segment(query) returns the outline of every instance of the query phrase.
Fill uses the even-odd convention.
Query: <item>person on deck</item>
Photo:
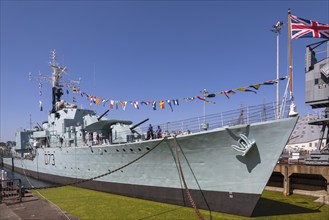
[[[147,132],[147,136],[146,140],[153,139],[153,128],[151,124],[149,124],[148,131]]]
[[[156,132],[156,138],[162,138],[162,130],[160,126],[158,125]]]
[[[89,133],[89,144],[92,145],[93,145],[93,133],[91,130]]]

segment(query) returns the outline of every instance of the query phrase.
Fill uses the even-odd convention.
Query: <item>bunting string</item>
[[[74,94],[78,94],[82,97],[85,97],[89,102],[91,107],[94,103],[94,105],[101,105],[105,106],[109,102],[109,109],[119,109],[119,104],[124,112],[127,108],[127,104],[130,104],[133,108],[138,110],[142,106],[152,106],[152,110],[157,110],[157,106],[161,110],[165,110],[165,102],[168,107],[172,112],[175,106],[179,106],[179,102],[182,101],[188,102],[193,101],[196,99],[203,101],[210,104],[215,104],[215,102],[209,100],[209,98],[214,98],[218,95],[224,95],[229,99],[231,95],[233,95],[239,92],[253,92],[255,95],[262,85],[272,85],[277,83],[288,78],[287,76],[272,80],[264,81],[264,82],[241,87],[234,89],[232,89],[210,93],[206,90],[200,91],[202,95],[198,95],[189,97],[178,98],[144,101],[132,101],[118,100],[106,98],[101,98],[94,95],[90,95],[85,92],[82,92],[79,87],[72,85],[68,84],[65,86],[69,89],[71,89]],[[75,98],[73,98],[73,99],[75,103]],[[68,89],[67,92],[68,95]]]

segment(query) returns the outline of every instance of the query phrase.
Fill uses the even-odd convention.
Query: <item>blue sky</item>
[[[65,77],[69,79],[81,79],[81,90],[91,95],[109,99],[133,101],[171,99],[200,95],[200,90],[205,89],[212,92],[234,89],[276,78],[276,35],[270,31],[272,25],[281,20],[285,23],[280,36],[280,76],[287,76],[287,11],[290,7],[294,16],[329,24],[329,1],[104,1],[7,1],[1,0],[1,101],[1,120],[0,141],[14,140],[15,131],[30,127],[30,114],[33,126],[46,120],[47,114],[51,107],[50,84],[44,83],[40,97],[37,81],[28,81],[28,74],[52,74],[48,64],[50,51],[56,48],[59,63],[69,69]],[[138,111],[129,104],[125,111],[121,109],[109,111],[108,118],[131,120],[137,122],[149,117],[151,123],[155,124],[203,115],[203,102],[199,100],[186,103],[182,102],[171,112],[168,105],[164,110],[153,111],[151,107],[141,107]],[[238,108],[242,105],[256,105],[275,100],[275,86],[263,86],[257,94],[240,92],[227,99],[223,94],[214,97],[215,105],[207,105],[207,113],[215,113]],[[303,114],[312,113],[312,109],[304,104],[305,92],[304,53],[306,45],[319,41],[319,39],[298,39],[293,41],[294,91],[298,113]],[[84,98],[77,98],[79,107],[95,109],[99,115],[107,110],[108,106],[89,106],[89,102]],[[39,112],[39,99],[43,102],[44,111]],[[285,86],[286,80],[281,85],[281,97]],[[73,95],[63,96],[70,102]]]

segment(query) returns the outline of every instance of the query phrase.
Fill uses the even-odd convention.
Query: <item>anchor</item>
[[[256,142],[251,140],[243,134],[240,134],[240,139],[237,141],[239,146],[235,145],[230,146],[235,150],[239,152],[241,152],[243,153],[242,156],[245,156],[250,150],[254,145],[255,147]]]

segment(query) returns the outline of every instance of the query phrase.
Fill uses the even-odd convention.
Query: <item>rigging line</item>
[[[168,147],[173,157],[176,167],[179,179],[181,190],[183,201],[185,207],[186,205],[186,203],[184,193],[183,185],[182,180],[179,169],[175,155],[175,153],[174,153],[172,148],[170,146],[168,142],[167,141]]]
[[[163,141],[167,140],[168,137],[166,136],[153,147],[145,153],[139,157],[124,165],[116,169],[100,175],[87,179],[77,181],[66,184],[54,186],[42,187],[37,187],[32,189],[45,189],[61,187],[65,186],[76,185],[82,183],[88,182],[105,176],[109,175],[122,169],[136,162],[144,157],[160,145]],[[30,189],[32,188],[28,188],[26,189]]]
[[[33,184],[31,183],[27,175],[26,176],[25,168],[23,164],[23,160],[21,158],[21,162],[23,170],[24,175],[26,179],[32,188],[34,188]]]
[[[177,148],[178,144],[176,138],[176,136],[174,136],[174,142],[176,151],[177,159],[180,171],[181,176],[185,187],[186,193],[192,206],[194,209],[199,219],[200,220],[204,220],[203,216],[202,215],[196,205],[189,190],[186,182],[185,179],[181,165],[179,157],[178,146]]]
[[[178,143],[176,140],[176,142],[180,149],[188,165],[195,180],[201,193],[204,200],[208,208],[210,215],[210,219],[212,219],[212,213],[208,202],[207,201],[202,189],[201,188],[201,187],[192,168],[182,148]]]

